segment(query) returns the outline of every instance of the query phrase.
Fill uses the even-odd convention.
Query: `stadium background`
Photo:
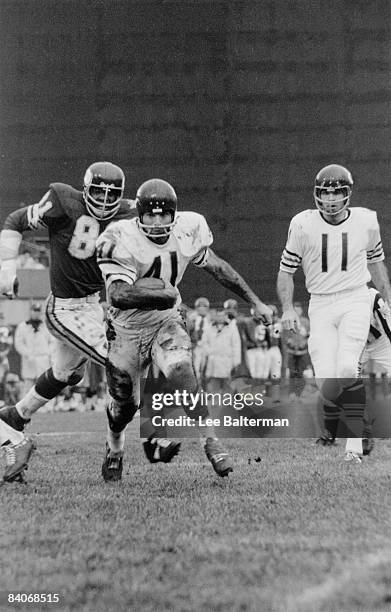
[[[84,171],[91,162],[108,158],[124,168],[127,180],[126,193],[131,197],[140,183],[153,176],[170,180],[177,190],[181,209],[191,209],[205,214],[214,233],[216,251],[235,266],[265,300],[275,302],[275,279],[290,217],[301,209],[313,206],[312,191],[314,177],[319,168],[334,161],[348,166],[355,178],[354,204],[377,208],[385,247],[388,254],[391,234],[390,192],[391,188],[390,157],[391,114],[390,37],[391,4],[386,0],[341,0],[324,3],[317,0],[104,0],[2,0],[0,5],[1,37],[1,165],[0,221],[22,202],[31,203],[42,197],[52,180],[81,185]],[[183,284],[183,297],[189,303],[202,293],[217,302],[228,294],[203,272],[192,271]],[[305,290],[299,282],[297,298],[305,298]]]

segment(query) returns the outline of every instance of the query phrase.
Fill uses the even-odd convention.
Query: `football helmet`
[[[322,212],[332,216],[338,214],[347,208],[349,204],[353,186],[353,179],[350,171],[341,165],[333,164],[325,167],[320,170],[315,179],[314,196],[316,207]],[[341,197],[331,200],[322,200],[322,193],[328,194],[332,193]]]
[[[142,184],[137,191],[136,198],[136,202],[138,214],[138,224],[141,230],[151,239],[157,239],[169,236],[176,222],[177,206],[177,197],[174,188],[167,182],[160,179],[150,179]],[[160,214],[170,213],[171,217],[171,222],[163,225],[147,225],[143,223],[143,217],[146,212],[151,213],[162,213]]]
[[[125,183],[125,177],[121,168],[109,162],[96,162],[89,166],[85,174],[83,184],[83,197],[88,211],[90,215],[99,220],[106,220],[112,218],[117,212],[120,206],[120,201],[123,195]]]

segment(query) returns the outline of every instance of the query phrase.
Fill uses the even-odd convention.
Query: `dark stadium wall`
[[[52,180],[81,185],[84,169],[93,161],[107,158],[123,166],[127,179],[127,194],[131,196],[142,181],[159,176],[175,184],[181,208],[205,213],[215,236],[215,250],[237,268],[266,301],[275,301],[275,278],[291,215],[313,205],[312,189],[315,172],[332,161],[349,166],[355,179],[354,204],[377,208],[387,254],[391,235],[390,191],[391,89],[390,69],[391,47],[391,3],[387,0],[344,0],[325,2],[318,0],[195,0],[191,2],[180,0],[35,0],[4,0],[0,3],[1,37],[1,220],[18,205],[39,200]],[[192,271],[182,285],[184,298],[189,304],[201,293],[217,302],[228,295],[203,271]],[[297,297],[305,297],[305,289],[298,283]]]

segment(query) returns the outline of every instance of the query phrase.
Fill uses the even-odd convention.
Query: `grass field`
[[[374,453],[360,466],[342,462],[343,445],[329,449],[314,447],[311,440],[226,440],[235,461],[235,471],[227,480],[216,477],[197,440],[184,440],[181,454],[169,465],[150,465],[144,457],[136,425],[128,432],[123,482],[104,484],[100,474],[104,445],[105,416],[100,413],[38,414],[30,430],[37,433],[38,450],[31,460],[27,484],[13,483],[0,487],[2,560],[0,587],[2,603],[0,609],[110,611],[278,611],[289,612],[390,610],[391,598],[391,440],[378,441]],[[59,593],[59,604],[5,605],[5,594],[10,591],[28,593]]]

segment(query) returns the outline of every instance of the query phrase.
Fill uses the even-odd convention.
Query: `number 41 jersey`
[[[202,267],[206,263],[208,255],[208,247],[212,244],[213,238],[210,230],[204,217],[198,213],[182,211],[177,214],[176,223],[165,244],[157,244],[150,240],[139,227],[137,218],[129,221],[121,221],[111,224],[99,238],[97,244],[97,253],[98,261],[105,280],[107,290],[113,281],[120,280],[132,285],[137,280],[144,277],[152,277],[161,278],[175,287],[180,282],[187,267],[190,262]],[[145,311],[134,309],[122,311],[111,307],[110,314],[120,326],[127,327],[135,324],[149,324],[156,323],[169,317],[174,309],[170,309],[162,311],[152,310]],[[178,292],[178,303],[181,299]]]
[[[49,233],[50,259],[50,278],[51,290],[55,297],[68,298],[84,297],[101,290],[104,284],[96,259],[95,247],[98,236],[112,221],[135,217],[137,212],[134,201],[128,200],[121,201],[119,210],[114,217],[108,220],[98,220],[88,214],[84,202],[82,193],[67,184],[53,183],[48,191],[38,203],[16,210],[7,217],[4,228],[21,232],[47,228]]]
[[[293,217],[289,229],[287,242],[281,258],[280,270],[293,274],[301,264],[306,280],[306,288],[310,294],[328,294],[355,288],[366,284],[371,278],[368,270],[367,263],[375,263],[384,260],[384,255],[376,212],[363,207],[355,207],[348,210],[348,217],[336,226],[325,220],[318,209],[305,210]]]

